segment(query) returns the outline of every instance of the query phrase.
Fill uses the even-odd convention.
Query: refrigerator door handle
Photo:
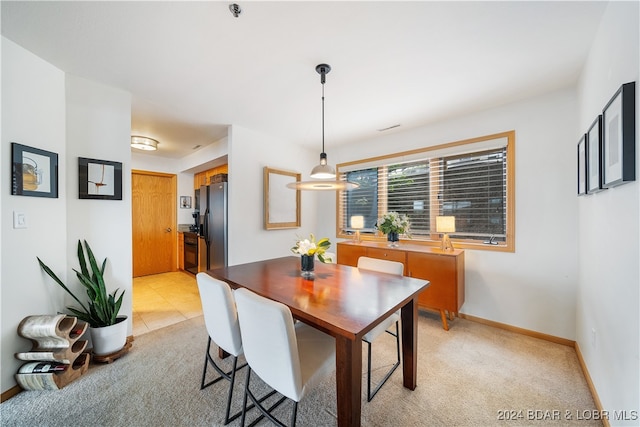
[[[209,242],[209,214],[210,212],[208,206],[205,211],[204,220],[204,229],[203,231],[205,242],[208,246]]]

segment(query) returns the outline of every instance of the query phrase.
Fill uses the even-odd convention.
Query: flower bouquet
[[[316,243],[314,234],[310,234],[309,239],[302,239],[297,241],[294,247],[290,248],[292,252],[299,255],[316,256],[321,262],[325,263],[333,261],[325,252],[330,248],[331,244],[328,238],[322,238]]]
[[[400,234],[404,234],[410,237],[409,230],[409,220],[407,216],[394,211],[392,211],[385,214],[377,220],[376,228],[386,235],[388,240],[392,246],[397,246]]]
[[[316,243],[314,234],[310,234],[310,238],[298,240],[295,245],[291,250],[293,253],[301,255],[301,266],[302,276],[306,278],[313,278],[314,264],[314,258],[317,256],[322,263],[332,262],[331,258],[326,254],[326,250],[330,247],[331,244],[328,238],[322,238]]]

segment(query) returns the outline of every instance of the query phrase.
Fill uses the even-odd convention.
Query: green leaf
[[[110,296],[107,292],[104,280],[104,275],[107,260],[106,257],[99,268],[92,250],[86,240],[84,242],[84,249],[79,239],[77,253],[80,270],[73,269],[78,280],[85,289],[88,299],[87,305],[83,304],[55,274],[55,273],[38,258],[41,267],[49,276],[78,302],[84,311],[71,307],[66,308],[81,320],[87,322],[93,327],[98,327],[114,325],[123,301],[124,291],[121,292],[119,298],[117,295],[118,288]],[[89,264],[87,267],[87,258]]]

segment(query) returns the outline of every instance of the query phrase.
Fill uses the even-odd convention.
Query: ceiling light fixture
[[[324,137],[325,133],[324,126],[324,85],[326,81],[326,74],[331,71],[331,67],[327,64],[320,64],[316,66],[316,72],[320,74],[322,87],[322,151],[320,155],[320,163],[312,169],[310,177],[316,181],[309,181],[295,182],[287,184],[288,188],[303,190],[350,190],[359,187],[358,184],[346,181],[336,180],[336,173],[334,168],[327,164],[327,155],[324,146]]]
[[[142,136],[131,136],[131,147],[134,148],[147,151],[152,151],[157,150],[158,141],[154,139]]]

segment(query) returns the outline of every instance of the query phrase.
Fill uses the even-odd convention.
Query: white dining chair
[[[241,426],[244,426],[248,398],[262,414],[253,424],[265,417],[278,426],[285,425],[270,412],[287,399],[294,401],[290,422],[293,427],[296,422],[298,404],[312,385],[332,372],[335,368],[335,339],[328,335],[302,322],[294,322],[289,308],[285,305],[258,295],[241,287],[235,293],[241,331],[243,339],[244,353],[249,366],[246,379]],[[257,374],[263,382],[282,395],[281,399],[269,408],[265,408],[250,389],[251,373]]]
[[[225,417],[225,425],[239,417],[241,412],[230,417],[230,411],[236,372],[245,367],[246,363],[238,367],[238,357],[243,354],[243,348],[235,301],[232,290],[227,283],[213,278],[206,273],[200,272],[196,276],[208,338],[201,384],[201,390],[224,379],[230,382]],[[226,372],[216,363],[210,352],[212,342],[219,346],[222,350],[228,353],[233,357],[231,370]],[[209,364],[219,375],[207,383],[205,383],[207,371]]]
[[[400,318],[400,311],[396,311],[364,336],[363,340],[367,345],[367,400],[370,402],[384,384],[397,368],[400,364],[401,355],[400,350],[399,322]],[[384,332],[396,337],[397,360],[379,383],[375,387],[372,392],[371,384],[372,382],[371,374],[372,358],[372,342]],[[404,266],[401,262],[365,257],[359,257],[357,265],[358,268],[396,275],[403,275],[404,270]],[[395,323],[395,333],[387,329]]]

